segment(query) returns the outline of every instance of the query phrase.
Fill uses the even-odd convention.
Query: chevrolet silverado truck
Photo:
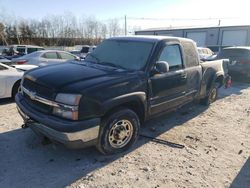
[[[111,154],[124,151],[134,144],[139,135],[140,125],[147,120],[157,115],[171,111],[191,101],[198,100],[208,105],[216,100],[218,88],[222,86],[227,75],[227,63],[222,60],[206,62],[200,62],[196,46],[192,40],[181,38],[157,36],[134,36],[132,37],[116,37],[105,40],[82,62],[71,62],[63,64],[43,67],[26,72],[21,82],[21,89],[15,98],[18,110],[24,121],[24,127],[29,127],[35,132],[53,141],[61,143],[70,148],[79,148],[94,145],[104,154]]]

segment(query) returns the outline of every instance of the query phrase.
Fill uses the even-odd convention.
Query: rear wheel
[[[207,105],[209,105],[217,100],[218,94],[219,83],[214,83],[211,87],[208,94],[205,98],[201,99],[201,104],[209,106]]]
[[[104,154],[112,154],[122,152],[126,150],[132,145],[134,144],[138,137],[139,133],[140,124],[139,119],[136,113],[129,109],[123,109],[114,113],[102,121],[101,129],[99,135],[98,145],[97,146],[98,150]]]

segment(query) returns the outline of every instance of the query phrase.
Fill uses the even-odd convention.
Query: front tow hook
[[[22,127],[20,128],[25,129],[29,127],[27,123],[25,123],[20,126]]]
[[[33,120],[29,119],[28,119],[23,122],[25,123],[21,125],[21,128],[24,129],[28,128],[30,123],[35,122]]]

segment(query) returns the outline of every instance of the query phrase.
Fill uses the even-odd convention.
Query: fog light
[[[56,107],[54,107],[53,110],[53,114],[58,116],[61,117],[68,119],[74,120],[78,120],[78,111],[71,111],[64,109]]]

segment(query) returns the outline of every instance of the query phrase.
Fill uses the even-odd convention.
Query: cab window
[[[181,51],[179,45],[169,45],[165,47],[164,47],[159,58],[159,61],[166,61],[169,65],[169,70],[175,70],[182,69],[182,60]]]
[[[182,42],[183,51],[185,63],[186,68],[187,67],[191,67],[198,66],[199,64],[199,59],[197,55],[199,54],[197,54],[196,45],[194,43],[187,41],[183,41],[185,42]]]

